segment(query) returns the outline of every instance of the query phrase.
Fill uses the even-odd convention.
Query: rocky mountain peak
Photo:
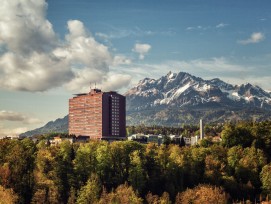
[[[260,88],[249,83],[240,85],[240,86],[229,84],[217,78],[206,80],[203,79],[184,72],[174,73],[170,71],[165,75],[156,80],[154,79],[146,78],[140,82],[126,93],[128,106],[128,110],[130,109],[139,110],[151,107],[157,107],[166,105],[170,106],[185,107],[208,105],[209,103],[225,106],[239,106],[245,104],[250,106],[252,105],[257,106],[255,103],[255,99],[261,104],[265,104],[265,107],[271,107],[271,95]],[[254,100],[252,104],[252,99]]]

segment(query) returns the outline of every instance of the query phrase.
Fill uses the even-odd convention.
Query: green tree
[[[69,141],[65,141],[60,144],[56,154],[55,161],[56,164],[54,168],[55,173],[56,177],[54,181],[59,191],[60,196],[60,200],[65,203],[67,203],[71,186],[75,185],[74,177],[72,159],[73,161],[74,153],[73,148]]]
[[[111,170],[112,165],[111,165],[112,163],[110,155],[110,144],[107,142],[100,142],[100,143],[97,148],[96,153],[97,167],[96,165],[97,173],[98,175],[101,180],[102,184],[109,188],[112,187],[112,180],[111,182],[112,174],[112,168]]]
[[[267,194],[270,198],[271,196],[271,163],[270,163],[266,165],[262,168],[261,174],[260,172],[260,177],[262,184],[262,188],[265,194]]]
[[[34,180],[33,173],[35,159],[36,149],[34,143],[29,139],[25,139],[21,141],[11,141],[9,147],[8,151],[5,156],[4,173],[8,173],[8,177],[6,177],[6,183],[8,188],[12,188],[19,197],[19,199],[22,203],[26,202],[26,203],[30,202],[32,197]]]
[[[80,204],[84,204],[97,203],[99,199],[99,197],[101,190],[101,185],[100,183],[97,175],[92,175],[90,179],[87,182],[85,186],[81,187],[80,191],[79,191],[76,203]]]
[[[227,124],[224,128],[221,133],[222,140],[222,144],[225,146],[230,148],[231,147],[240,145],[243,147],[247,147],[251,146],[252,142],[253,142],[254,138],[251,131],[249,127],[244,125],[240,125]]]
[[[146,181],[146,172],[144,169],[144,161],[142,161],[142,159],[138,150],[136,150],[130,155],[131,163],[129,171],[129,175],[128,180],[129,182],[135,190],[139,192],[140,194],[143,193],[145,187]]]
[[[96,141],[90,141],[92,142],[82,144],[80,145],[75,153],[75,159],[73,160],[74,166],[74,171],[77,185],[79,188],[85,184],[89,178],[91,174],[92,173],[96,173],[97,163],[96,155],[96,151],[100,143]]]

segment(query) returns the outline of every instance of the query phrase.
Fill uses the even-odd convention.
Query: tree
[[[96,153],[97,167],[96,165],[97,173],[98,175],[103,185],[104,185],[108,188],[112,187],[112,183],[111,178],[112,180],[112,174],[111,163],[112,163],[110,155],[110,147],[109,143],[105,142],[100,142],[100,143],[97,148]]]
[[[57,174],[55,170],[56,165],[56,161],[57,147],[52,147],[48,148],[40,149],[37,154],[36,165],[34,172],[35,180],[35,189],[34,194],[32,200],[33,203],[59,203],[60,201],[60,195],[59,190],[55,182],[57,179]]]
[[[23,202],[30,203],[33,191],[33,186],[34,182],[33,173],[35,158],[36,148],[33,142],[29,139],[25,139],[21,141],[11,141],[7,154],[5,156],[4,173],[8,173],[8,177],[6,177],[6,181],[9,185],[19,197],[20,201]]]
[[[246,126],[242,124],[239,125],[227,124],[224,128],[221,133],[222,140],[222,144],[225,146],[230,148],[231,147],[235,146],[240,145],[243,147],[247,147],[251,146],[252,143],[254,138],[251,131],[248,126]]]
[[[96,173],[97,163],[96,155],[96,151],[100,143],[99,143],[95,141],[91,141],[91,142],[83,144],[81,144],[77,150],[75,155],[75,159],[73,160],[74,166],[74,171],[76,179],[76,182],[79,188],[85,184],[89,178],[89,177],[92,173]]]
[[[208,148],[209,152],[206,156],[205,159],[205,170],[204,175],[207,182],[211,182],[212,184],[219,185],[221,184],[222,176],[223,175],[225,174],[227,161],[226,159],[227,155],[227,151],[224,147],[216,145],[214,145]]]
[[[145,198],[146,198],[147,203],[150,204],[158,204],[159,202],[159,196],[158,195],[154,195],[150,192],[148,192],[148,193]]]
[[[171,204],[170,198],[168,193],[166,192],[164,192],[160,198],[160,204]]]
[[[99,202],[101,204],[115,203],[128,204],[139,204],[143,203],[143,200],[134,192],[133,188],[126,183],[125,184],[118,186],[116,190],[108,194],[107,193],[103,193]]]
[[[209,147],[213,145],[212,139],[209,137],[208,138],[204,138],[201,140],[200,140],[199,144],[201,145],[199,146],[205,147]]]
[[[139,194],[143,193],[145,187],[146,181],[146,172],[143,167],[144,167],[144,162],[143,164],[142,159],[140,156],[140,152],[137,150],[130,155],[131,161],[131,166],[129,170],[129,175],[128,180],[134,189],[138,191]]]
[[[101,189],[101,185],[98,179],[97,175],[92,175],[90,179],[87,182],[85,186],[81,187],[80,191],[79,191],[76,203],[79,204],[86,204],[99,202],[98,201]]]
[[[17,202],[18,201],[18,197],[14,192],[12,189],[7,189],[0,185],[0,204],[13,204]]]
[[[54,181],[59,191],[61,201],[65,203],[67,203],[67,201],[69,196],[69,192],[72,185],[75,185],[72,162],[74,155],[73,148],[69,141],[63,141],[59,146],[55,159],[56,164],[54,168],[55,173],[56,177]]]
[[[210,185],[202,185],[202,184],[192,189],[189,189],[181,193],[179,193],[176,197],[176,199],[175,203],[178,204],[200,204],[204,203],[217,204],[226,204],[227,202],[227,198],[225,193],[223,189],[219,187],[217,187]]]
[[[149,192],[146,196],[146,200],[148,204],[171,204],[172,202],[170,200],[169,194],[166,192],[163,193],[161,197],[160,197],[157,195],[153,195],[153,194]]]
[[[271,196],[271,163],[270,163],[266,165],[262,168],[261,174],[260,172],[260,177],[262,184],[262,188],[265,194],[267,194],[270,198]]]

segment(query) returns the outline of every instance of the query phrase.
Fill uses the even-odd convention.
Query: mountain
[[[249,83],[240,85],[233,85],[225,82],[217,78],[210,80],[206,80],[189,74],[184,72],[174,73],[170,72],[158,79],[153,79],[147,78],[140,80],[138,84],[129,90],[124,94],[126,97],[127,125],[139,125],[137,124],[154,125],[177,126],[184,124],[198,124],[199,119],[203,119],[206,122],[220,122],[242,120],[254,120],[259,121],[271,119],[271,93]],[[68,116],[48,123],[43,127],[21,134],[24,136],[29,136],[53,132],[68,132]]]
[[[129,90],[125,93],[127,104],[127,125],[143,124],[150,125],[164,125],[177,126],[185,123],[193,124],[198,122],[200,118],[208,122],[223,122],[231,120],[263,120],[271,118],[271,96],[270,92],[265,91],[258,86],[254,86],[251,84],[233,85],[225,82],[217,78],[210,80],[206,80],[189,74],[184,72],[176,73],[169,72],[166,76],[163,76],[157,80],[148,78],[142,80],[134,87]]]
[[[59,133],[67,133],[68,131],[68,115],[63,118],[56,119],[55,121],[51,121],[46,124],[45,126],[29,131],[26,132],[21,134],[20,136],[24,136],[29,137],[29,136],[45,134],[50,133],[56,132]]]

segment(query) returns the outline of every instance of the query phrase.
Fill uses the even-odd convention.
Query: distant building
[[[125,97],[117,93],[112,91],[108,92],[103,92],[98,89],[92,89],[89,93],[79,94],[69,100],[69,134],[73,134],[78,137],[79,136],[88,136],[92,139],[115,140],[120,140],[125,139],[126,135],[126,101]]]
[[[197,136],[192,136],[190,142],[191,147],[192,146],[198,144],[198,142],[200,138],[200,136],[199,136],[195,135]]]
[[[165,137],[164,135],[156,135],[150,134],[146,135],[142,134],[134,134],[130,136],[129,135],[128,140],[130,140],[135,141],[146,144],[147,143],[155,143],[159,145],[162,144]]]

